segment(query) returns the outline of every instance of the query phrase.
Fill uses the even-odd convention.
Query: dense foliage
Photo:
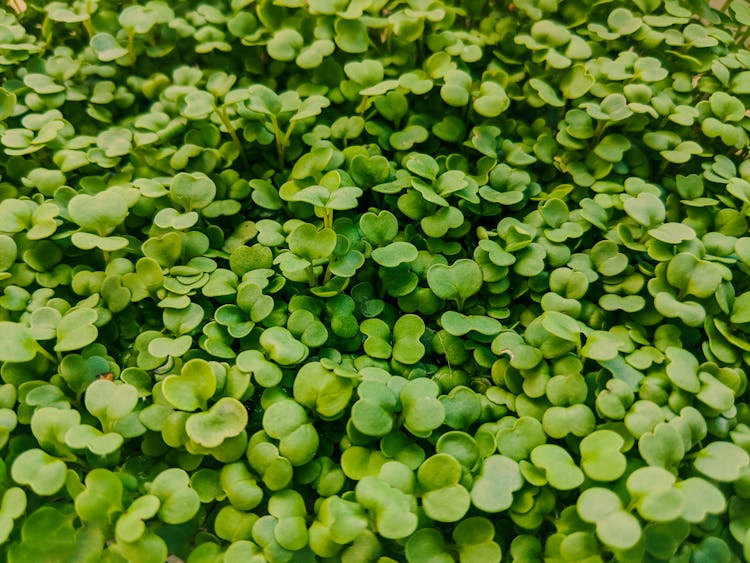
[[[702,0],[231,0],[133,2],[13,0],[0,13],[0,448],[0,556],[11,562],[160,562],[172,553],[192,563],[331,560],[488,563],[494,561],[689,561],[717,563],[750,558],[750,413],[745,370],[750,363],[750,167],[748,163],[750,80],[750,4],[734,0],[715,10]]]

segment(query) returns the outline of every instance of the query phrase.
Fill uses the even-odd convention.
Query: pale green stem
[[[238,149],[243,165],[246,170],[249,170],[249,164],[241,142],[238,135],[227,114],[225,108],[214,105],[215,112],[216,112],[234,143]]]
[[[50,361],[50,362],[54,364],[59,364],[58,359],[40,345],[38,345],[38,347],[37,352],[38,352]]]
[[[306,268],[306,272],[308,280],[310,287],[314,287],[317,286],[317,281],[316,277],[314,273],[314,268],[312,264]]]
[[[280,144],[278,145],[279,161],[280,165],[284,167],[285,157],[285,153],[292,133],[297,122],[292,122],[288,127],[282,139]],[[278,143],[278,136],[277,141]]]
[[[89,36],[89,38],[93,37],[96,33],[94,29],[90,19],[87,19],[83,21],[84,28],[85,28]]]
[[[136,62],[136,56],[134,48],[134,40],[135,34],[133,30],[128,30],[128,40],[127,47],[130,66],[135,66]]]
[[[369,108],[370,104],[369,105],[370,100],[368,96],[363,96],[361,101],[356,110],[356,111],[359,115],[363,113]]]
[[[595,130],[593,141],[596,144],[598,144],[605,129],[606,129],[607,123],[608,122],[603,121],[599,121]]]

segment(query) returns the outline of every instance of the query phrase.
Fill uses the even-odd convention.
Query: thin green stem
[[[39,344],[37,351],[39,353],[42,355],[52,363],[54,364],[58,364],[59,363],[57,358],[44,348],[40,345]]]
[[[291,136],[297,122],[291,122],[288,127],[284,135],[278,148],[280,165],[284,167],[285,157],[285,153]]]
[[[370,100],[369,96],[363,96],[361,101],[357,108],[356,109],[356,113],[361,115],[363,113],[370,107]]]
[[[454,300],[456,301],[457,309],[458,312],[462,312],[464,307],[464,300],[462,297],[458,297]]]
[[[136,62],[136,56],[134,48],[134,42],[135,34],[133,30],[128,30],[128,38],[127,47],[130,66],[135,66]]]
[[[736,43],[744,47],[750,37],[750,26],[747,26],[743,32],[737,37]]]
[[[317,279],[314,272],[314,268],[312,264],[306,267],[306,273],[310,287],[314,287],[317,286]]]
[[[44,44],[42,47],[42,52],[45,52],[51,43],[53,39],[53,32],[52,34],[54,22],[50,20],[48,16],[45,16],[41,26],[41,34],[44,40]]]
[[[219,117],[238,150],[245,170],[249,170],[249,164],[240,139],[226,112],[226,110],[222,105],[221,107],[215,104],[214,107],[215,111]]]
[[[284,161],[284,157],[283,140],[284,136],[279,128],[278,121],[275,115],[270,115],[271,121],[273,127],[277,150],[277,156],[280,167],[283,167]]]
[[[449,354],[444,342],[442,336],[439,331],[436,335],[438,337],[441,346],[443,350],[449,371],[450,376],[453,377],[453,372],[451,363],[449,358]]]
[[[87,32],[89,36],[89,38],[93,37],[96,33],[96,32],[93,27],[93,25],[90,18],[86,18],[88,19],[82,21],[83,25]]]
[[[607,121],[598,121],[594,134],[593,140],[594,144],[598,144],[601,139],[603,133],[607,126]]]

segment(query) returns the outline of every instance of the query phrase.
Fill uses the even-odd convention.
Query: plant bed
[[[0,555],[9,562],[125,562],[383,561],[488,563],[494,561],[730,562],[750,558],[750,407],[747,400],[750,322],[749,3],[735,0],[713,7],[704,1],[268,0],[13,2],[0,13]]]

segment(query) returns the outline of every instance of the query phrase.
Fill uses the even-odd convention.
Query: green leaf
[[[115,383],[106,379],[99,379],[88,386],[85,393],[85,404],[88,411],[100,421],[105,429],[109,427],[113,421],[121,419],[132,412],[138,402],[138,391],[136,387],[126,383]]]
[[[385,267],[394,268],[403,263],[410,263],[417,259],[418,253],[417,248],[409,242],[393,242],[384,247],[373,250],[372,257],[375,262]]]
[[[33,360],[37,353],[39,346],[35,340],[29,328],[23,324],[5,321],[0,321],[0,339],[7,345],[0,347],[0,361],[19,363]]]
[[[701,298],[709,297],[715,293],[727,274],[725,269],[718,265],[699,258],[689,252],[682,252],[675,256],[669,263],[666,274],[669,284],[688,294]]]
[[[698,371],[699,365],[697,360],[690,351],[668,346],[664,352],[669,360],[666,370],[667,375],[672,383],[681,389],[694,394],[700,392],[700,382],[698,378]]]
[[[493,82],[483,82],[480,87],[479,96],[474,100],[473,105],[474,110],[479,114],[485,117],[496,117],[505,111],[510,106],[510,100],[504,88],[500,84]]]
[[[405,151],[410,149],[416,144],[423,143],[428,140],[429,136],[428,130],[419,125],[409,125],[402,130],[391,134],[389,138],[389,142],[396,150]]]
[[[162,387],[165,398],[176,408],[189,412],[199,409],[206,409],[207,401],[214,395],[216,388],[216,376],[210,364],[204,360],[196,358],[185,363],[182,367],[180,374],[173,374],[166,377]]]
[[[192,440],[204,447],[209,448],[217,447],[225,440],[238,435],[247,425],[248,416],[245,407],[236,399],[229,397],[222,397],[207,412],[190,415],[185,424],[185,431]]]
[[[327,369],[318,362],[309,362],[302,366],[295,377],[293,389],[294,398],[302,405],[316,412],[327,420],[338,418],[346,409],[354,389],[354,382],[350,377],[340,376],[333,370]]]
[[[283,28],[275,31],[272,38],[267,44],[268,54],[274,59],[280,61],[291,61],[296,57],[304,43],[302,35],[296,30],[287,28]]]
[[[731,482],[736,480],[739,476],[741,471],[750,464],[750,456],[742,449],[738,446],[730,442],[720,441],[716,441],[709,444],[697,453],[694,462],[695,468],[703,474],[715,480],[722,482]]]
[[[309,348],[304,344],[293,336],[290,331],[282,327],[272,327],[263,331],[260,337],[260,344],[271,359],[283,366],[296,364],[302,362],[309,355]]]
[[[115,530],[115,535],[118,541],[129,543],[137,542],[144,535],[146,528],[144,521],[153,517],[157,514],[161,504],[160,499],[153,495],[146,495],[136,498],[125,512],[117,519]]]
[[[499,455],[493,455],[485,459],[480,472],[471,489],[471,498],[473,505],[484,512],[495,513],[508,509],[513,504],[513,493],[521,488],[524,482],[517,462],[505,456]]]
[[[599,481],[614,481],[623,475],[628,461],[621,451],[625,443],[623,438],[615,432],[610,430],[598,430],[583,438],[580,444],[581,460],[581,466],[586,475],[592,479]]]
[[[9,559],[30,560],[58,559],[75,557],[77,538],[72,522],[74,515],[69,512],[63,512],[51,506],[42,506],[28,516],[21,529],[21,539],[12,545]]]
[[[529,80],[529,86],[534,89],[541,100],[545,103],[553,107],[562,107],[565,105],[565,101],[559,97],[558,93],[550,84],[543,80],[538,78],[533,78]],[[567,67],[570,63],[570,60],[563,64]]]
[[[17,100],[15,94],[12,93],[3,88],[0,88],[0,120],[4,120],[8,118],[13,112],[15,108]]]
[[[530,459],[533,464],[545,471],[547,480],[551,486],[559,490],[569,490],[578,487],[583,481],[584,477],[583,473],[575,464],[567,451],[559,446],[552,444],[544,444],[538,446],[532,450]]]
[[[103,457],[118,452],[124,441],[123,435],[113,432],[104,433],[93,427],[85,424],[71,427],[65,435],[65,441],[66,445],[75,450],[87,450],[95,455]]]
[[[65,463],[61,460],[49,455],[41,449],[34,448],[23,451],[13,462],[11,468],[11,475],[14,481],[22,485],[28,485],[35,494],[42,496],[50,496],[58,492],[64,486],[67,470]]]
[[[394,413],[398,399],[391,390],[385,384],[364,381],[357,388],[357,392],[360,398],[352,407],[351,416],[352,423],[360,433],[370,436],[382,436],[387,434],[392,430]]]
[[[345,52],[350,53],[363,53],[367,50],[369,41],[368,40],[367,29],[366,25],[359,20],[352,20],[337,18],[333,27],[336,31],[335,38],[336,45]]]
[[[488,336],[495,336],[501,331],[502,327],[501,323],[495,319],[487,316],[475,315],[468,316],[454,311],[445,311],[440,318],[440,324],[448,333],[457,336],[463,336],[473,331]]]
[[[114,37],[108,33],[97,33],[90,39],[90,44],[98,59],[103,62],[110,62],[128,55],[128,50],[120,45]]]
[[[396,218],[390,211],[384,210],[377,214],[369,212],[363,214],[359,220],[359,226],[364,236],[375,246],[381,246],[390,242],[395,238],[398,232],[398,223]]]
[[[363,188],[371,187],[384,182],[390,177],[390,168],[387,159],[378,155],[369,157],[361,154],[353,156],[350,165],[349,172],[356,183]]]
[[[445,418],[445,410],[443,405],[437,398],[440,389],[434,381],[422,378],[407,382],[401,390],[400,396],[405,422],[406,429],[416,436],[424,436],[428,435],[442,424]]]
[[[296,254],[311,263],[317,260],[329,257],[333,251],[336,245],[336,233],[331,229],[326,227],[320,230],[313,225],[308,223],[304,223],[295,229],[288,237],[289,249]]]
[[[98,319],[98,315],[95,310],[87,308],[74,309],[66,313],[57,324],[56,330],[57,336],[57,342],[54,349],[59,352],[75,350],[83,348],[95,341],[98,336],[98,330],[95,324]]]
[[[24,76],[23,81],[24,84],[38,94],[46,95],[58,93],[64,90],[66,88],[59,84],[55,83],[51,77],[44,74],[36,73],[29,73]]]
[[[600,331],[594,331],[587,336],[586,343],[581,350],[581,354],[585,357],[599,361],[604,361],[611,360],[616,357],[622,345],[622,341],[612,334],[608,332]]]
[[[0,509],[0,541],[6,542],[12,531],[14,526],[14,520],[18,519],[25,513],[27,505],[27,498],[25,492],[20,487],[11,487],[4,492]]]
[[[594,77],[588,72],[583,64],[575,64],[565,71],[562,76],[560,84],[561,91],[564,97],[570,99],[577,99],[583,97],[592,87],[595,83]]]
[[[445,541],[441,533],[436,529],[425,528],[418,531],[411,535],[406,543],[405,553],[406,557],[406,561],[410,563],[419,561],[425,558],[436,563],[449,563],[454,560],[447,552]]]
[[[79,194],[72,198],[68,204],[68,211],[75,222],[86,231],[93,232],[101,236],[105,236],[109,234],[124,221],[129,212],[127,202],[119,193],[113,190],[106,190],[94,196]]]
[[[722,514],[726,509],[726,500],[720,489],[708,481],[697,477],[692,477],[679,482],[674,486],[682,493],[685,500],[682,514],[682,518],[692,523],[703,522],[707,518],[709,514]]]
[[[435,454],[422,463],[417,473],[417,477],[421,485],[426,491],[423,496],[423,506],[427,515],[434,520],[442,522],[454,522],[460,520],[466,513],[470,507],[471,501],[469,493],[459,482],[461,478],[461,466],[454,458],[446,454]]]
[[[432,265],[427,271],[427,280],[430,288],[439,298],[457,301],[460,310],[465,300],[478,292],[482,285],[482,276],[480,267],[474,261],[466,259],[459,259],[451,265],[437,264]]]
[[[75,498],[75,510],[82,521],[106,524],[110,523],[117,513],[123,510],[122,501],[123,485],[117,475],[105,468],[98,468],[91,471],[86,477],[86,489]]]
[[[638,542],[642,534],[641,528],[638,519],[628,512],[624,511],[619,497],[610,490],[598,487],[592,487],[582,492],[577,501],[576,507],[579,514],[583,520],[596,525],[596,534],[603,543],[611,548],[622,550],[631,548]]]
[[[348,62],[344,67],[344,72],[349,79],[359,84],[366,85],[370,85],[375,84],[383,80],[384,74],[384,67],[380,61],[371,59],[363,59],[365,60]]]
[[[146,486],[149,493],[159,499],[160,505],[158,516],[165,524],[180,524],[188,521],[197,513],[200,507],[200,500],[196,491],[189,486],[189,475],[181,468],[169,468],[159,473],[153,481]]]
[[[173,204],[182,208],[187,212],[204,208],[212,202],[216,193],[216,187],[213,181],[204,174],[199,172],[193,173],[180,172],[172,178],[169,187],[170,198]]]

